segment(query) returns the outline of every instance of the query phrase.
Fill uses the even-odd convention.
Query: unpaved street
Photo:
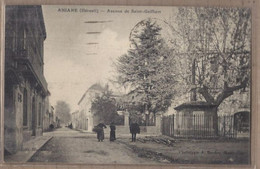
[[[185,140],[171,138],[164,136],[151,136],[137,135],[137,142],[130,142],[130,134],[118,135],[116,142],[109,142],[109,135],[107,131],[105,133],[105,138],[104,142],[98,142],[96,138],[96,134],[77,131],[66,128],[61,128],[51,132],[45,133],[46,136],[53,136],[53,138],[42,147],[30,160],[30,162],[51,162],[95,164],[159,164],[171,164],[169,163],[179,164],[248,164],[250,160],[249,152],[250,144],[249,140]],[[155,139],[163,140],[167,142],[156,142]],[[173,141],[172,144],[168,144],[170,139]]]
[[[38,151],[30,160],[30,162],[59,162],[76,163],[99,164],[147,164],[156,163],[156,162],[143,158],[139,158],[135,153],[124,144],[121,144],[120,141],[110,142],[107,135],[104,142],[97,142],[96,135],[91,133],[84,133],[66,128],[62,128],[52,132],[46,133],[54,137]]]

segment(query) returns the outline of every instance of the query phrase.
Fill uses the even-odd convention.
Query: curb
[[[34,155],[45,145],[54,137],[52,136],[42,144],[36,151],[32,151],[32,155],[31,153],[30,157],[27,158],[25,162],[29,162]]]
[[[5,163],[25,163],[29,161],[37,152],[53,138],[53,136],[50,136],[50,137],[46,139],[47,140],[42,143],[42,145],[41,143],[39,147],[32,147],[32,150],[29,150],[19,151],[15,154],[11,155],[10,157],[4,158]]]

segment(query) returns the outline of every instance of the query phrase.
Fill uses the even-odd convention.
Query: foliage
[[[60,119],[61,123],[66,124],[70,122],[71,122],[71,117],[69,104],[64,101],[58,100],[60,101],[57,101],[55,108],[55,112],[56,116]]]
[[[144,114],[139,111],[138,111],[134,109],[130,109],[128,110],[129,114],[129,122],[130,124],[134,122],[138,123],[140,126],[144,126],[146,125],[146,121],[144,121],[148,119],[145,119]]]
[[[128,104],[134,104],[136,108],[140,109],[141,107],[141,112],[149,111],[148,113],[152,112],[165,111],[167,110],[171,103],[171,99],[173,98],[174,90],[175,79],[174,64],[173,52],[166,44],[163,38],[160,33],[162,28],[157,24],[156,20],[151,19],[147,19],[140,22],[132,31],[130,37],[131,47],[126,54],[122,55],[118,60],[116,64],[117,71],[119,75],[117,80],[120,84],[125,86],[129,86],[131,90],[128,94]]]
[[[118,115],[117,110],[116,102],[114,98],[111,97],[112,92],[110,91],[106,91],[101,95],[97,95],[93,101],[92,102],[91,111],[94,112],[94,115],[99,117],[100,122],[102,122],[106,124],[110,124],[112,122],[117,125],[123,123],[123,119],[122,117]]]
[[[190,88],[195,88],[198,93],[200,93],[207,102],[219,106],[223,101],[225,99],[232,95],[234,91],[246,88],[249,83],[250,72],[251,40],[251,14],[250,9],[244,8],[179,8],[177,19],[178,31],[181,36],[178,42],[182,47],[176,55],[181,59],[189,62],[186,66],[190,73],[184,72],[190,84],[191,84],[191,60],[195,59],[195,68],[196,74],[195,85],[190,85]]]

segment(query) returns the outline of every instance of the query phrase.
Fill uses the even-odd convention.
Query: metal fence
[[[237,132],[234,126],[234,116],[230,115],[220,116],[218,118],[218,135],[215,134],[215,130],[213,128],[213,117],[202,114],[195,114],[191,115],[173,115],[165,117],[162,118],[162,134],[165,135],[173,137],[197,138],[210,138],[221,137],[236,138],[237,134]]]
[[[163,117],[162,120],[162,128],[161,126],[162,130],[162,134],[165,135],[173,137],[174,135],[174,115],[170,115],[172,116]]]
[[[235,124],[235,119],[233,115],[224,115],[222,116],[218,116],[218,128],[219,136],[232,138],[236,138],[237,136],[237,130]]]

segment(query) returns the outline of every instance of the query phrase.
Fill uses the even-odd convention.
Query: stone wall
[[[20,89],[18,85],[14,86],[10,86],[6,91],[5,102],[5,117],[4,126],[5,138],[4,136],[6,150],[7,150],[12,153],[16,152],[17,149],[21,149],[23,140],[22,134],[23,130],[22,121],[22,114],[23,106],[21,100],[18,98],[22,97]]]
[[[43,22],[42,11],[40,6],[30,6],[26,7],[16,6],[11,6],[6,8],[6,32],[5,65],[5,104],[4,109],[5,113],[4,126],[4,139],[5,149],[11,153],[15,153],[16,151],[21,150],[23,142],[30,140],[32,135],[37,136],[42,135],[42,124],[43,126],[42,117],[43,117],[42,112],[45,111],[45,103],[44,99],[47,94],[47,84],[43,74],[43,50],[43,42],[46,36],[45,29]],[[26,17],[32,18],[30,20]],[[25,36],[29,38],[24,38]]]
[[[140,126],[140,134],[145,135],[160,135],[161,133],[157,127],[155,126]],[[119,135],[124,135],[129,134],[130,136],[130,130],[129,126],[116,126],[116,134]],[[107,129],[104,130],[105,134],[108,135],[109,135],[110,131],[109,125],[107,125]]]

